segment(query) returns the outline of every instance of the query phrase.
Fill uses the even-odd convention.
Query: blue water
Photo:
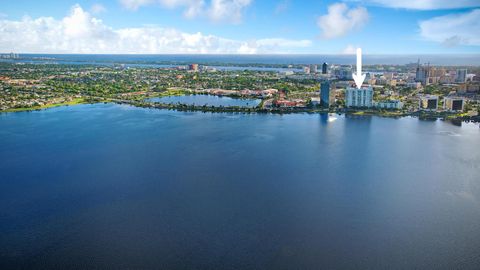
[[[146,101],[154,102],[158,102],[168,104],[182,104],[204,106],[204,105],[209,106],[219,107],[221,106],[226,107],[231,106],[246,107],[251,108],[255,107],[259,105],[261,101],[260,99],[242,99],[226,97],[222,97],[211,95],[186,95],[182,96],[172,96],[151,98]]]
[[[287,115],[186,113],[107,104],[98,104],[54,108],[42,111],[0,114],[0,269],[321,269],[478,269],[480,262],[480,132],[478,125],[464,123],[461,127],[440,121],[422,121],[412,118],[347,117],[312,114],[291,114]]]
[[[99,55],[77,54],[22,54],[19,56],[30,59],[36,59],[44,57],[50,58],[50,60],[41,60],[40,62],[53,62],[74,64],[87,63],[93,64],[98,63],[147,63],[167,61],[182,64],[186,64],[194,62],[212,65],[215,66],[215,63],[250,64],[254,63],[269,64],[321,64],[324,62],[335,64],[355,64],[356,59],[354,55],[318,55],[320,54],[308,55],[297,54],[289,55],[282,54],[272,55],[222,55],[200,54],[194,55],[190,54],[150,55]],[[431,65],[473,65],[477,66],[480,61],[480,54],[449,54],[401,55],[384,55],[366,54],[363,58],[363,62],[368,65],[379,64],[393,64],[398,65],[412,63],[416,63],[419,58],[423,64],[429,62]]]

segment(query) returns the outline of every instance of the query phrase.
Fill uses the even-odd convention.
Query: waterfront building
[[[432,95],[421,96],[419,103],[419,109],[422,110],[437,110],[438,106],[438,100],[439,100],[438,96]]]
[[[321,83],[320,92],[320,96],[321,106],[328,107],[330,107],[335,101],[335,95],[332,90],[332,88],[334,88],[329,81],[324,81]]]
[[[311,104],[314,106],[319,106],[321,103],[321,99],[317,97],[318,98],[311,98]]]
[[[322,74],[327,74],[328,70],[328,64],[324,62],[322,66]]]
[[[387,101],[375,102],[374,105],[376,108],[385,109],[402,109],[404,104],[401,101],[397,100],[389,100]]]
[[[445,97],[444,100],[444,109],[450,111],[463,111],[464,109],[464,99],[460,97]]]
[[[466,82],[467,74],[467,69],[457,69],[456,73],[456,77],[455,81],[458,83],[464,83]]]
[[[370,86],[360,88],[360,89],[352,87],[347,87],[345,91],[345,106],[348,107],[372,107],[373,105],[373,90],[372,86],[368,85]]]

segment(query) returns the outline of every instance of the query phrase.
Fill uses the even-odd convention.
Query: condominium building
[[[345,93],[345,103],[346,107],[372,107],[373,105],[373,91],[372,86],[368,85],[370,86],[360,88],[360,89],[355,88],[351,87],[347,87]]]
[[[460,97],[445,97],[444,100],[444,108],[445,110],[454,111],[463,111],[464,109],[464,99]]]
[[[438,96],[431,95],[421,96],[419,103],[419,109],[422,110],[437,110],[438,106]]]
[[[403,102],[402,102],[398,100],[387,100],[389,101],[374,102],[374,106],[377,108],[384,109],[402,109],[403,107]]]
[[[322,106],[325,107],[330,107],[335,101],[335,95],[334,90],[335,92],[335,86],[330,83],[329,81],[325,81],[321,83],[320,94],[320,101]]]

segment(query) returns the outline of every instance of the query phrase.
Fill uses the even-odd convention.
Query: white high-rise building
[[[373,91],[372,86],[368,85],[370,86],[360,88],[360,89],[355,88],[351,87],[347,87],[345,93],[345,103],[346,107],[372,107],[373,105]]]

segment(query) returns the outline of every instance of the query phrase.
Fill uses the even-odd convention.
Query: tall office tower
[[[330,107],[331,103],[330,83],[329,81],[323,81],[322,83],[321,81],[320,94],[320,105],[324,107]]]
[[[467,69],[457,69],[456,73],[456,77],[455,81],[459,83],[465,83],[466,81],[467,73]]]
[[[351,87],[347,87],[346,91],[345,92],[345,103],[346,107],[372,107],[373,105],[373,90],[372,86],[366,86],[368,87],[363,87],[359,89]]]
[[[327,74],[328,70],[328,64],[324,62],[322,66],[322,74]]]

